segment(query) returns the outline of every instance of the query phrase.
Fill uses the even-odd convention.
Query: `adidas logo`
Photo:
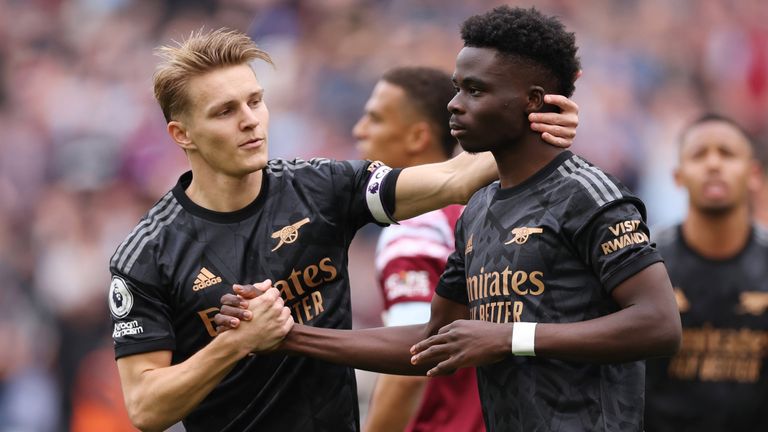
[[[198,291],[211,286],[222,282],[222,278],[215,275],[206,268],[204,266],[200,271],[196,278],[195,282],[193,286],[193,291]]]

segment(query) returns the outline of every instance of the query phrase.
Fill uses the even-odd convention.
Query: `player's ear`
[[[541,111],[544,106],[544,95],[546,94],[543,88],[539,86],[531,86],[528,91],[528,102],[525,110],[526,114],[537,112]]]
[[[167,124],[167,130],[169,134],[176,144],[180,147],[185,150],[190,150],[195,148],[193,143],[189,136],[187,129],[182,122],[173,120]]]
[[[429,125],[426,121],[419,121],[409,126],[406,136],[405,150],[412,154],[423,152],[430,144],[430,135],[431,133]]]
[[[680,166],[676,166],[673,171],[673,175],[675,182],[675,184],[679,187],[685,187],[683,183],[681,171]]]

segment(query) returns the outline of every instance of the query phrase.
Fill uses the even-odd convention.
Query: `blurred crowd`
[[[153,47],[180,39],[197,29],[226,26],[246,31],[273,56],[276,67],[257,67],[271,113],[270,148],[271,157],[328,157],[342,159],[357,157],[351,130],[375,81],[387,68],[403,65],[428,65],[451,71],[460,46],[459,27],[464,18],[502,3],[528,5],[534,2],[423,0],[0,0],[0,344],[0,431],[123,431],[126,423],[112,352],[106,295],[109,282],[108,259],[143,214],[174,182],[187,165],[183,153],[166,136],[164,119],[152,96],[151,77],[156,62]],[[765,162],[768,143],[768,3],[764,0],[541,0],[534,4],[545,13],[559,15],[577,37],[583,69],[574,98],[581,107],[578,135],[573,150],[622,179],[646,200],[651,225],[666,225],[681,219],[686,201],[672,181],[677,135],[682,126],[703,111],[716,111],[736,118],[757,138]],[[376,229],[366,229],[359,235],[353,248],[351,268],[356,326],[378,325],[379,294],[374,289],[372,252]],[[768,214],[768,201],[756,202],[756,211]]]

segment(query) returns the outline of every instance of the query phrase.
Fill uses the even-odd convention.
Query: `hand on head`
[[[545,113],[539,112],[529,114],[528,118],[531,123],[531,129],[541,133],[543,141],[558,147],[567,148],[572,145],[576,134],[576,129],[578,125],[578,113],[579,109],[576,103],[562,95],[545,95],[544,98],[545,103],[554,105],[560,108],[561,112],[557,113]]]

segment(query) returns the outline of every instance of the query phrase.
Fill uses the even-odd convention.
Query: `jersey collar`
[[[172,192],[175,198],[185,210],[194,215],[212,222],[221,223],[235,223],[240,222],[256,214],[263,207],[263,203],[267,194],[269,178],[264,168],[262,178],[261,188],[257,197],[249,204],[241,209],[231,212],[220,212],[207,209],[196,204],[186,195],[185,191],[191,183],[192,179],[192,172],[188,171],[181,175],[177,183],[172,190]]]
[[[520,183],[514,186],[506,188],[500,188],[500,183],[495,183],[495,187],[498,188],[495,192],[494,199],[499,200],[506,199],[518,194],[548,177],[553,172],[565,161],[573,156],[572,152],[566,150],[557,155],[557,156],[538,171]]]

